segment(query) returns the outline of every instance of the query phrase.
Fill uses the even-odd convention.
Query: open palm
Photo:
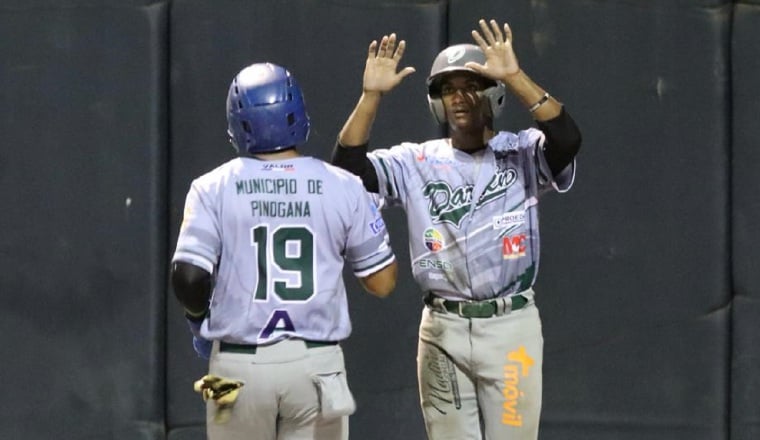
[[[401,40],[396,46],[396,34],[394,33],[383,37],[378,45],[377,41],[372,41],[369,46],[363,79],[363,90],[366,92],[375,92],[384,93],[390,91],[403,80],[402,79],[416,70],[412,67],[407,67],[397,72],[398,65],[402,57],[405,50],[405,41]]]
[[[488,23],[484,20],[479,21],[481,33],[473,29],[472,34],[473,38],[483,51],[486,57],[486,63],[482,65],[475,63],[468,63],[467,67],[471,68],[476,71],[485,76],[495,80],[499,80],[519,72],[520,68],[512,44],[512,33],[508,24],[504,24],[503,33],[496,21],[492,20]]]

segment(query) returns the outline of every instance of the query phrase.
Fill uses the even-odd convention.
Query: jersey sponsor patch
[[[429,156],[425,156],[424,152],[420,152],[414,156],[417,162],[425,162],[435,168],[441,169],[450,170],[452,165],[454,164],[454,160],[452,158]]]
[[[380,217],[369,223],[369,227],[373,233],[373,234],[377,235],[378,234],[385,229],[385,226],[384,221],[382,217]]]
[[[503,214],[492,218],[493,228],[495,230],[504,229],[515,226],[523,224],[525,221],[525,211],[517,211]]]
[[[368,224],[369,227],[375,236],[385,229],[385,224],[383,219],[379,212],[378,206],[373,201],[369,203],[370,207],[370,210],[373,215],[377,217],[375,220]]]
[[[526,244],[527,236],[523,232],[522,234],[517,234],[505,236],[503,239],[502,249],[503,259],[516,259],[526,255]]]
[[[296,165],[292,164],[267,163],[263,164],[261,169],[264,171],[290,172],[295,172],[295,166]]]
[[[426,248],[432,252],[437,252],[441,250],[444,246],[444,240],[443,236],[440,232],[433,228],[429,228],[424,231],[423,236],[423,240]]]
[[[414,264],[421,269],[431,269],[444,271],[448,272],[453,270],[453,266],[450,262],[442,260],[422,259]]]

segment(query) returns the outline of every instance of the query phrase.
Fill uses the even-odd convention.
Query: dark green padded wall
[[[450,2],[450,33],[453,41],[467,40],[479,17],[511,22],[517,54],[526,73],[566,104],[585,134],[575,186],[567,195],[550,194],[541,201],[543,260],[536,289],[546,337],[545,383],[542,439],[723,439],[728,433],[731,292],[729,216],[730,142],[730,38],[732,5],[727,1],[659,1],[501,2],[458,0]],[[531,123],[527,112],[514,99],[501,122],[508,127],[522,127]]]
[[[0,277],[3,302],[0,324],[6,358],[0,368],[5,397],[0,414],[0,439],[164,439],[164,320],[166,216],[165,197],[167,129],[166,88],[166,48],[168,5],[164,2],[4,2],[0,3],[0,124],[3,144],[0,154],[1,208],[0,263],[5,269]]]
[[[760,333],[757,328],[760,317],[760,250],[758,244],[760,237],[760,203],[758,177],[760,128],[757,123],[757,117],[760,112],[760,40],[760,1],[740,1],[735,5],[732,40],[732,106],[733,142],[732,202],[733,250],[731,257],[734,279],[733,349],[732,363],[731,440],[752,440],[760,437],[760,414],[757,403],[760,392]]]
[[[0,201],[0,248],[2,309],[0,323],[9,357],[0,367],[7,397],[0,406],[0,438],[50,439],[195,440],[205,439],[203,403],[190,387],[206,368],[191,350],[190,338],[166,277],[189,180],[234,155],[226,140],[224,108],[228,84],[238,70],[251,62],[270,61],[290,67],[302,84],[314,127],[305,152],[327,160],[340,128],[359,94],[367,44],[384,33],[396,32],[410,44],[403,64],[418,70],[384,101],[373,132],[372,147],[437,136],[440,132],[427,111],[424,82],[435,54],[449,43],[468,42],[479,17],[511,22],[522,68],[566,104],[585,133],[575,188],[565,195],[552,194],[541,200],[543,260],[537,289],[546,338],[544,411],[540,439],[629,440],[656,439],[755,440],[760,434],[757,402],[760,391],[758,240],[760,212],[757,195],[758,33],[760,1],[695,0],[451,1],[199,0],[0,0]],[[344,345],[350,381],[360,407],[351,420],[352,438],[418,440],[425,437],[416,393],[416,334],[422,302],[410,276],[405,217],[396,209],[385,216],[402,269],[397,292],[383,301],[365,294],[347,272],[355,334]],[[512,131],[532,124],[528,112],[512,98],[497,124]]]
[[[172,50],[171,122],[172,132],[171,187],[171,236],[175,238],[185,194],[193,177],[234,156],[226,138],[225,101],[229,83],[239,70],[250,63],[268,61],[288,67],[300,82],[313,125],[304,153],[328,160],[338,133],[361,92],[361,80],[369,42],[393,31],[409,42],[403,65],[413,65],[419,70],[384,100],[371,140],[373,146],[391,146],[394,142],[438,136],[439,128],[428,113],[425,89],[426,73],[444,38],[444,3],[421,4],[402,2],[381,5],[350,2],[297,1],[175,1],[172,10],[171,38]],[[417,328],[422,305],[420,292],[414,288],[409,265],[405,219],[399,209],[384,214],[401,267],[397,292],[383,301],[364,293],[351,274],[345,272],[353,321],[353,335],[344,345],[349,381],[359,407],[351,421],[351,434],[366,440],[425,436],[417,396],[415,365]],[[204,363],[194,355],[180,309],[172,302],[168,309],[168,421],[172,440],[203,439],[204,406],[191,389],[192,380],[203,374]]]

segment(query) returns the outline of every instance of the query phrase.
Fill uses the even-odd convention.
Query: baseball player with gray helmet
[[[231,83],[226,104],[229,136],[239,156],[193,180],[186,198],[184,216],[172,262],[171,279],[175,294],[185,309],[198,353],[209,357],[209,373],[196,387],[207,399],[207,430],[209,439],[286,440],[331,440],[348,438],[348,417],[356,407],[347,383],[343,354],[339,343],[350,335],[351,327],[342,272],[346,261],[367,291],[381,297],[388,295],[396,283],[396,262],[380,212],[357,176],[315,158],[300,155],[295,148],[306,142],[310,126],[300,87],[288,70],[270,63],[256,63],[241,70]],[[215,389],[215,382],[235,386],[228,389]]]
[[[382,97],[416,69],[409,67],[397,70],[407,44],[392,34],[370,44],[363,79],[363,93],[339,135],[332,161],[360,176],[366,188],[384,200],[387,206],[401,206],[407,214],[413,276],[423,293],[424,304],[420,325],[417,363],[420,399],[428,437],[433,440],[537,439],[542,395],[543,336],[533,288],[539,264],[538,198],[548,191],[567,192],[575,176],[575,157],[581,145],[581,134],[563,105],[528,77],[521,69],[512,47],[511,27],[481,20],[472,34],[475,44],[456,44],[445,49],[434,59],[427,82],[429,107],[435,119],[447,126],[450,137],[418,143],[404,142],[387,149],[368,151],[369,133]],[[502,110],[508,89],[533,115],[538,127],[512,132],[493,130],[493,122]]]

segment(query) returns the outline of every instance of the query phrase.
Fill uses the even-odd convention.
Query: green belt
[[[221,341],[219,348],[220,352],[226,352],[246,354],[255,354],[259,345],[245,344],[239,344],[229,343]],[[313,348],[336,345],[340,342],[337,341],[309,341],[303,340],[307,348]]]
[[[497,314],[498,309],[497,300],[475,301],[460,301],[444,300],[442,303],[444,308],[450,313],[454,313],[466,318],[488,318]],[[514,311],[521,309],[528,303],[528,298],[522,295],[518,294],[511,296],[511,310]],[[425,303],[432,307],[434,295],[430,294],[425,298]]]

